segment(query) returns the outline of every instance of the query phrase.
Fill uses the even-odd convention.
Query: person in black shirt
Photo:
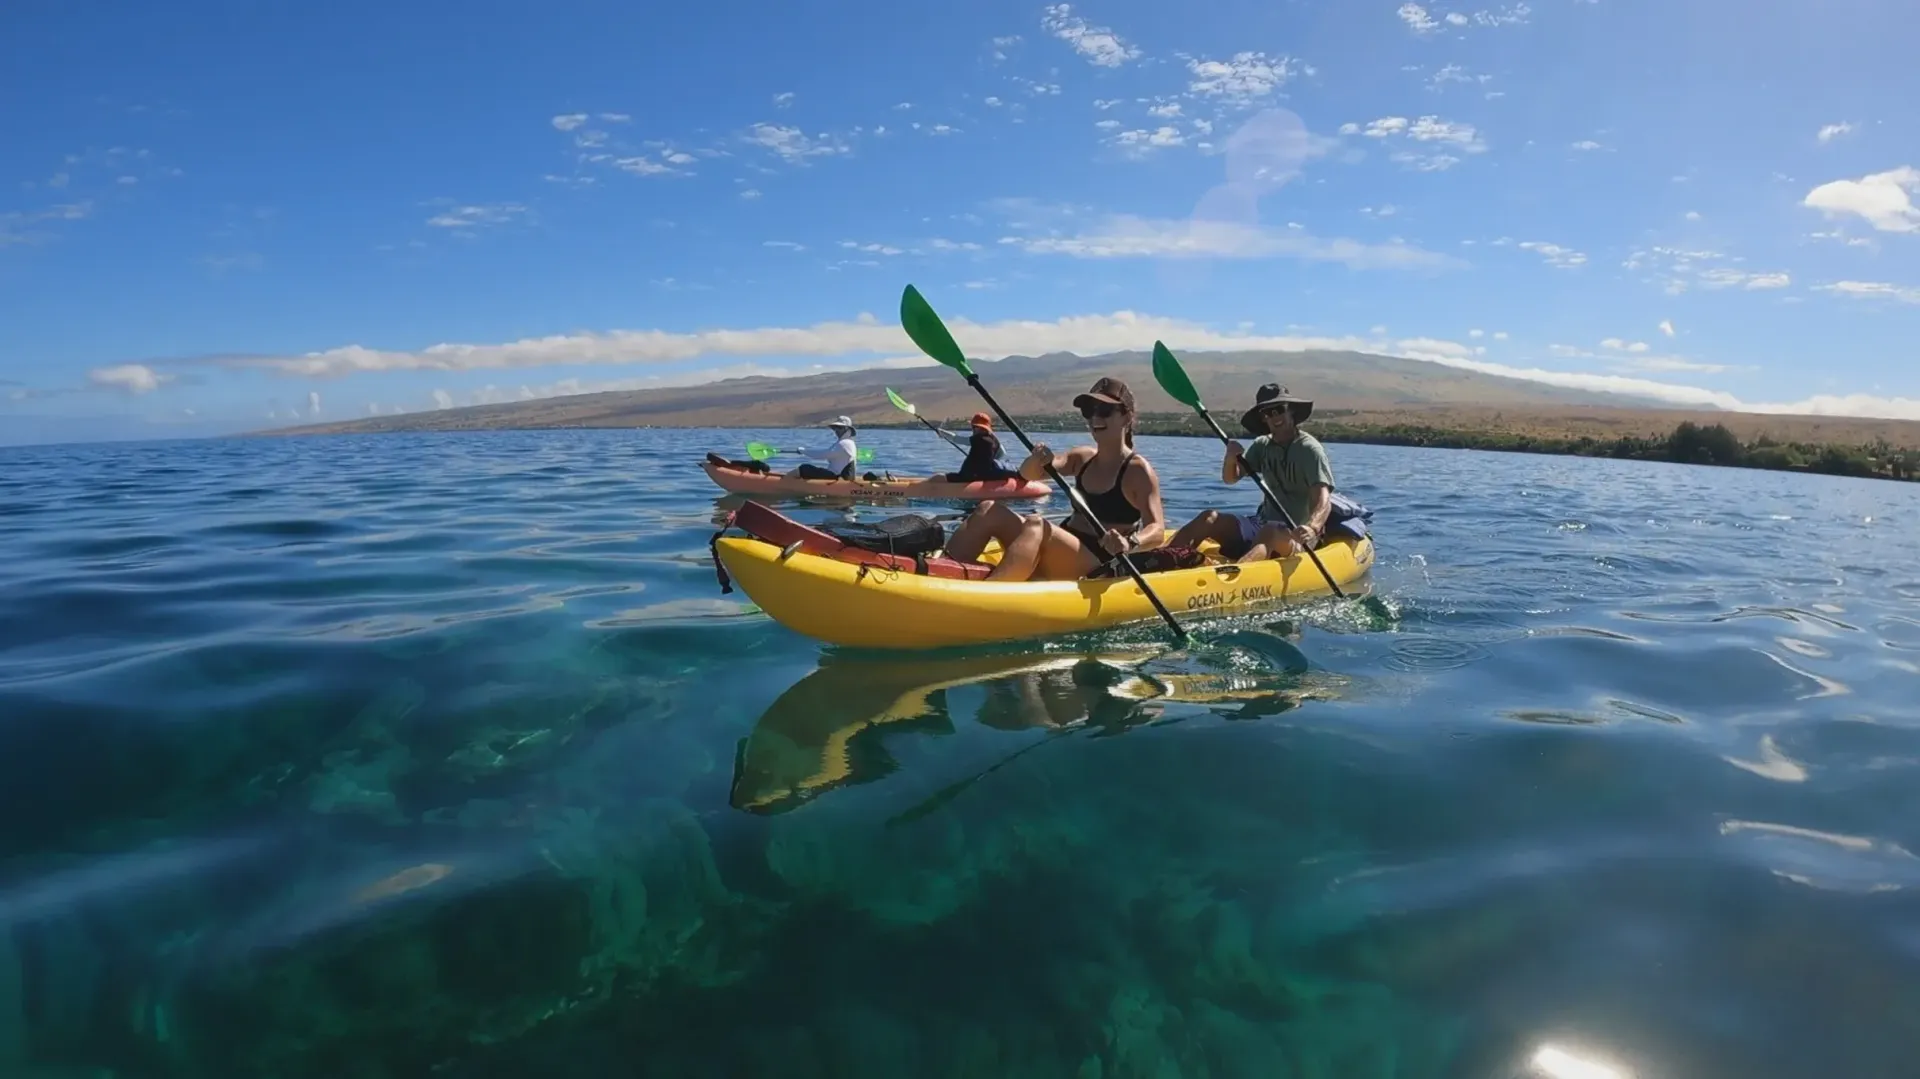
[[[1046,477],[1048,464],[1073,482],[1095,519],[1085,521],[1077,509],[1063,524],[1054,524],[1040,514],[1024,515],[995,500],[985,499],[948,540],[945,555],[958,561],[977,562],[989,541],[999,541],[1003,554],[985,579],[992,581],[1068,580],[1084,576],[1121,553],[1153,548],[1165,539],[1165,518],[1158,473],[1133,447],[1134,398],[1124,381],[1109,377],[1098,380],[1091,389],[1072,400],[1085,419],[1095,445],[1075,447],[1056,456],[1045,443],[1037,443],[1018,471],[1022,478],[1034,482]]]
[[[966,459],[958,471],[946,474],[945,478],[951,482],[966,482],[993,481],[1019,478],[1018,473],[998,463],[1002,455],[1001,444],[993,431],[991,417],[982,411],[973,415],[970,422],[971,432]]]

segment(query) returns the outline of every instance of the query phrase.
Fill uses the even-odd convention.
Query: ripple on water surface
[[[1624,1075],[1898,1075],[1917,1051],[1920,788],[1920,502],[1906,485],[1607,461],[1333,446],[1340,481],[1379,511],[1372,607],[1329,602],[1220,620],[1177,649],[1155,625],[929,657],[823,650],[717,589],[706,544],[729,502],[696,469],[698,453],[792,432],[567,431],[14,449],[0,453],[0,1066],[5,1075],[554,1076],[655,1075],[1498,1076],[1604,1060]],[[1217,443],[1145,438],[1176,521],[1245,493],[1217,485]],[[863,433],[887,469],[949,468],[952,453],[923,433]],[[820,505],[792,509],[813,521],[901,511]]]

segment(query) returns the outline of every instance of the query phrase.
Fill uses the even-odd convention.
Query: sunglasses
[[[1083,417],[1087,419],[1111,417],[1115,412],[1119,411],[1119,407],[1113,404],[1101,402],[1094,402],[1081,406],[1080,411]]]

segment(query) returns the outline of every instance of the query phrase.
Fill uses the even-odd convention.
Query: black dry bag
[[[943,548],[946,541],[945,530],[937,520],[921,514],[906,514],[885,519],[871,524],[859,523],[822,524],[821,530],[849,545],[866,550],[911,557],[928,554]]]

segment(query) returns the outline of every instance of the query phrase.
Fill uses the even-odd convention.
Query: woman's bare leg
[[[1030,579],[1038,565],[1050,526],[1039,515],[1022,520],[1019,529],[1009,541],[1003,541],[1003,553],[998,563],[989,573],[986,579],[992,581],[1024,581]]]
[[[983,500],[948,540],[945,550],[946,557],[968,562],[978,561],[980,555],[990,540],[998,540],[1004,551],[1023,525],[1025,520],[1020,515],[993,500]]]
[[[1204,540],[1211,539],[1225,552],[1238,546],[1240,535],[1238,518],[1213,508],[1201,513],[1180,528],[1166,543],[1170,546],[1195,547]]]

